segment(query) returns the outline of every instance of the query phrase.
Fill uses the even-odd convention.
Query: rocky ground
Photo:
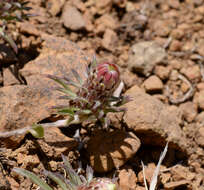
[[[81,130],[81,139],[84,143],[83,148],[79,148],[79,144],[73,137],[78,126],[72,126],[66,129],[53,128],[45,131],[45,137],[41,139],[36,139],[29,134],[7,138],[2,138],[0,142],[1,149],[0,156],[0,189],[38,189],[30,181],[12,172],[12,167],[20,167],[33,171],[43,177],[42,170],[60,171],[61,154],[66,155],[75,168],[81,160],[83,168],[88,164],[94,168],[96,176],[118,176],[121,189],[126,190],[145,190],[143,180],[141,160],[147,165],[146,172],[147,181],[150,182],[153,171],[165,144],[169,141],[169,149],[161,168],[160,179],[157,189],[172,190],[204,190],[204,65],[204,0],[140,0],[136,1],[126,0],[105,0],[101,1],[87,0],[31,0],[28,5],[33,8],[29,11],[38,15],[24,22],[8,24],[8,31],[18,44],[19,52],[16,56],[11,48],[2,41],[0,45],[0,132],[8,131],[24,127],[39,122],[50,122],[58,119],[50,107],[61,104],[62,100],[57,99],[59,94],[54,90],[55,84],[50,80],[45,78],[40,74],[51,74],[59,76],[69,75],[72,67],[82,74],[85,65],[95,53],[98,61],[108,60],[117,64],[120,68],[125,86],[123,93],[130,95],[133,100],[125,105],[128,111],[124,114],[110,114],[111,124],[111,129],[106,131],[95,128],[91,131]]]

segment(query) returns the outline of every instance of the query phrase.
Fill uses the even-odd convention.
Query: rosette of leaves
[[[64,175],[53,173],[49,171],[44,171],[45,176],[46,176],[56,183],[59,188],[63,190],[117,190],[118,188],[117,184],[116,179],[102,178],[95,178],[93,175],[93,171],[91,167],[87,167],[86,172],[86,177],[77,174],[72,167],[68,161],[65,156],[62,156],[64,170],[66,171],[66,175]],[[13,171],[28,178],[34,183],[38,185],[41,189],[46,190],[53,190],[53,188],[49,186],[46,182],[33,173],[24,169],[18,168],[14,168]]]
[[[100,121],[102,125],[106,127],[109,125],[109,121],[106,116],[108,112],[120,112],[126,109],[119,107],[131,100],[128,96],[121,96],[117,97],[113,95],[121,81],[120,78],[120,73],[118,68],[115,64],[107,62],[97,63],[95,57],[88,66],[87,64],[86,73],[84,82],[76,70],[72,69],[72,73],[75,79],[76,80],[66,77],[61,78],[54,76],[48,75],[48,79],[49,78],[57,82],[61,87],[56,89],[65,94],[59,98],[69,100],[69,105],[65,106],[54,107],[58,109],[58,114],[69,115],[69,120],[68,118],[67,124],[76,124],[81,123],[85,121],[89,123],[93,123],[97,121]],[[76,93],[69,87],[72,86],[76,88]]]
[[[31,8],[26,6],[28,2],[29,1],[21,0],[0,0],[0,19],[2,22],[0,28],[0,34],[2,38],[10,44],[10,45],[14,50],[17,53],[18,50],[16,45],[12,38],[11,38],[7,35],[5,31],[7,24],[8,23],[12,21],[21,21],[26,18],[31,15],[29,15],[24,12],[31,9]]]

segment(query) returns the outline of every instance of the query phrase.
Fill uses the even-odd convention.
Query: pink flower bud
[[[106,88],[109,89],[114,88],[119,83],[120,79],[120,75],[118,67],[114,64],[113,63],[105,62],[103,63],[98,64],[97,69],[97,79],[101,82],[103,82]]]

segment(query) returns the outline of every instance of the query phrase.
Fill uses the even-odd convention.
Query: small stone
[[[163,80],[164,80],[168,79],[171,69],[172,68],[168,67],[157,65],[159,66],[156,66],[154,71],[157,76]]]
[[[186,77],[190,80],[197,80],[195,79],[199,80],[201,76],[200,71],[199,65],[192,65],[194,66],[184,67],[179,71],[186,76],[188,76]]]
[[[88,141],[87,148],[87,155],[90,161],[91,166],[94,170],[95,171],[101,173],[110,171],[114,168],[117,168],[125,164],[128,160],[134,156],[134,155],[138,150],[140,146],[140,140],[131,132],[127,132],[129,133],[122,131],[118,130],[116,131],[111,132],[99,131],[94,133],[94,136],[91,136],[90,140]]]
[[[175,188],[183,186],[187,188],[187,186],[189,183],[189,181],[185,180],[180,180],[182,181],[170,182],[169,182],[165,184],[164,185],[165,190],[174,190]]]
[[[145,75],[146,76],[150,75],[156,65],[164,60],[166,56],[166,54],[165,50],[156,43],[153,41],[147,42],[149,41],[145,42],[141,42],[136,44],[132,46],[130,51],[129,53],[128,66],[131,72],[132,71],[133,71],[141,73]]]
[[[101,33],[105,32],[106,29],[112,29],[112,30],[116,29],[116,21],[113,16],[109,15],[110,14],[107,14],[103,15],[97,19],[95,23],[96,25],[95,31],[93,31],[97,33]]]
[[[153,24],[153,28],[157,36],[164,37],[168,36],[169,32],[170,34],[171,29],[169,24],[167,24],[169,23],[163,20],[159,20],[159,19]]]
[[[170,51],[180,51],[182,47],[182,43],[181,42],[177,40],[173,40],[170,45],[169,48]]]
[[[199,92],[198,91],[197,102],[200,109],[204,110],[204,90],[203,90]]]
[[[122,190],[128,190],[135,189],[136,187],[137,178],[135,172],[130,168],[126,168],[128,169],[122,169],[119,173],[118,178],[119,176],[119,185]]]
[[[204,39],[199,39],[197,46],[197,50],[200,55],[203,56],[204,56]]]
[[[147,92],[160,91],[163,89],[163,84],[161,80],[155,75],[151,76],[149,78],[144,81],[143,85],[145,89]]]
[[[74,6],[69,5],[69,2],[67,2],[64,7],[63,10],[61,19],[62,19],[64,26],[68,29],[76,31],[74,30],[80,30],[85,28],[86,24],[84,19],[82,15],[77,9],[78,8],[72,7]]]
[[[18,26],[21,33],[29,35],[38,36],[40,35],[40,31],[36,28],[34,24],[32,24],[29,22],[21,22],[23,23],[18,23]]]
[[[66,136],[61,132],[59,128],[55,127],[57,128],[46,128],[45,130],[45,134],[43,139],[39,139],[37,140],[41,148],[48,158],[61,158],[61,154],[64,154],[72,150],[77,147],[78,143],[72,138]]]
[[[189,122],[191,122],[196,118],[198,110],[197,109],[197,105],[195,103],[191,102],[187,102],[182,104],[181,103],[180,108],[183,114],[184,118],[185,119]]]
[[[106,49],[112,51],[117,47],[117,42],[118,40],[117,35],[113,30],[107,29],[106,30],[103,37],[102,42],[102,46]]]
[[[185,33],[184,32],[182,29],[177,28],[177,29],[172,30],[171,35],[173,38],[178,40],[182,39]]]
[[[148,183],[149,184],[150,184],[152,177],[154,173],[154,171],[156,167],[153,163],[151,164],[149,164],[145,169],[145,176]],[[144,180],[143,171],[140,171],[138,174],[138,180],[139,182],[144,183]]]
[[[65,2],[65,0],[50,0],[48,1],[47,2],[46,7],[49,13],[53,16],[55,16],[59,13],[60,13],[61,10]]]
[[[200,127],[197,131],[195,141],[202,147],[204,147],[204,127]]]

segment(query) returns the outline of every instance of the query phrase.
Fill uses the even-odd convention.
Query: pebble
[[[157,91],[161,91],[163,88],[163,84],[161,80],[155,75],[150,76],[148,79],[146,79],[143,84],[143,85],[146,91],[148,92]]]
[[[145,42],[141,42],[134,44],[131,48],[129,53],[128,66],[129,70],[131,71],[140,73],[146,76],[149,76],[152,72],[155,66],[160,63],[163,62],[166,57],[166,53],[164,48],[160,47],[156,42],[152,41],[147,41]]]
[[[84,29],[86,25],[85,22],[85,21],[82,15],[77,9],[78,8],[72,7],[74,6],[69,5],[68,1],[64,6],[61,18],[64,25],[67,29],[73,30],[76,31],[74,30],[79,30]]]
[[[168,67],[158,65],[157,67],[156,65],[154,72],[157,76],[163,80],[168,79],[171,69],[171,68],[167,66]]]
[[[192,122],[196,117],[198,112],[197,108],[197,104],[196,104],[192,102],[187,102],[182,104],[181,104],[179,108],[180,108],[183,114],[184,119],[188,121],[188,122]]]

